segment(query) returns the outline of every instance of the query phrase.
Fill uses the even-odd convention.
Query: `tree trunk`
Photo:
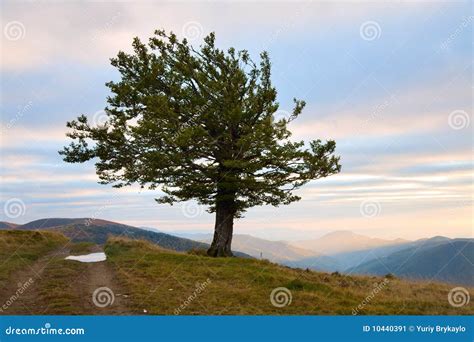
[[[232,240],[234,216],[235,215],[234,200],[230,201],[218,201],[216,204],[216,213],[215,228],[213,240],[211,246],[207,252],[208,255],[214,257],[228,257],[232,256],[231,245]]]

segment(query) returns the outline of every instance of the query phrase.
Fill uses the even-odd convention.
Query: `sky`
[[[470,2],[439,1],[377,2],[345,1],[268,2],[236,1],[125,2],[1,1],[1,134],[0,175],[1,179],[0,220],[19,223],[47,217],[95,217],[172,232],[212,232],[214,217],[192,201],[172,205],[158,205],[153,199],[160,196],[160,190],[141,190],[136,186],[118,189],[98,184],[93,161],[82,164],[66,164],[57,153],[67,143],[65,122],[83,114],[96,121],[103,119],[108,89],[104,84],[119,77],[109,61],[119,50],[130,51],[132,38],[137,36],[146,41],[156,29],[170,30],[198,45],[209,32],[215,32],[219,47],[245,49],[257,60],[260,51],[267,50],[272,61],[272,80],[278,91],[279,115],[288,115],[294,97],[305,100],[307,105],[301,116],[289,125],[295,139],[335,139],[342,166],[341,174],[311,182],[297,191],[302,200],[289,206],[252,208],[235,223],[234,232],[276,240],[298,240],[314,238],[331,231],[348,230],[375,237],[416,239],[429,236],[472,237],[473,194],[472,51],[472,27],[474,19]]]

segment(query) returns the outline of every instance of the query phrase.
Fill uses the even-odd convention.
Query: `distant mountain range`
[[[347,231],[337,231],[325,235],[318,239],[294,242],[280,241],[272,241],[242,234],[235,234],[233,238],[233,249],[236,256],[262,258],[291,267],[306,268],[320,271],[356,274],[384,275],[390,273],[396,276],[413,279],[426,279],[474,286],[474,239],[452,239],[441,236],[413,241],[409,241],[401,239],[389,240],[373,238]],[[165,248],[180,251],[187,251],[193,249],[208,249],[213,234],[191,233],[179,233],[167,234],[159,231],[155,228],[135,227],[105,220],[82,218],[52,218],[33,221],[22,225],[0,221],[0,229],[20,229],[24,230],[49,229],[61,232],[75,242],[88,241],[103,244],[109,236],[119,236],[150,241]]]
[[[474,239],[449,239],[442,237],[436,237],[429,239],[419,241],[411,244],[406,248],[390,254],[384,257],[371,260],[349,269],[345,271],[348,273],[360,274],[383,275],[389,273],[406,278],[414,279],[433,280],[470,285],[474,284]]]
[[[319,271],[361,274],[384,275],[391,273],[395,276],[414,279],[427,279],[469,285],[474,285],[473,272],[473,239],[450,239],[446,237],[436,237],[411,241],[401,239],[389,240],[373,238],[347,231],[337,231],[325,235],[318,239],[294,242],[278,241],[271,241],[250,236],[236,234],[233,239],[233,247],[256,258],[264,258],[290,267],[307,268]],[[212,234],[182,234],[189,238],[207,242],[212,238]]]
[[[338,271],[342,273],[380,275],[392,274],[399,277],[414,279],[434,280],[474,286],[474,239],[452,239],[440,236],[412,241],[408,241],[400,239],[392,240],[375,239],[348,232],[336,232],[306,243],[297,243],[297,246],[306,246],[315,250],[316,246],[324,253],[325,257],[321,256],[300,259],[288,265],[295,267],[306,267],[317,270]],[[337,241],[341,243],[337,247]]]
[[[283,263],[287,261],[292,261],[316,255],[313,251],[307,250],[294,246],[287,242],[283,241],[272,241],[251,236],[252,235],[240,234],[234,234],[232,241],[232,245],[233,249],[243,252],[252,256],[253,257],[266,259],[278,263]],[[212,234],[199,234],[194,237],[200,239],[198,240],[209,244],[212,239]]]
[[[134,239],[143,239],[154,243],[164,248],[180,251],[187,251],[193,249],[206,249],[209,247],[207,244],[159,232],[155,232],[142,229],[131,226],[105,220],[86,218],[51,218],[37,220],[21,225],[16,225],[6,222],[0,222],[0,229],[39,230],[53,230],[61,232],[68,237],[74,242],[90,241],[99,244],[104,244],[109,236],[119,236]]]
[[[6,222],[1,222],[0,220],[0,229],[13,229],[18,226],[17,224]]]
[[[325,235],[317,239],[294,242],[292,244],[295,246],[306,249],[311,250],[320,254],[332,255],[335,254],[360,250],[364,250],[372,248],[402,244],[409,241],[401,239],[392,240],[388,240],[373,238],[347,231],[336,231]]]

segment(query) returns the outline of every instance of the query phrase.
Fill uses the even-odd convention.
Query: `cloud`
[[[27,147],[33,144],[58,143],[67,142],[66,131],[68,130],[64,127],[44,127],[39,126],[35,127],[15,126],[9,128],[4,126],[1,131],[0,147],[4,149],[16,147]]]
[[[93,162],[82,164],[65,164],[57,153],[67,142],[65,122],[83,113],[90,116],[104,107],[107,90],[102,84],[115,77],[108,60],[120,49],[129,50],[132,37],[139,36],[145,40],[159,27],[198,38],[211,31],[217,31],[218,45],[249,49],[252,55],[263,49],[269,49],[274,63],[274,80],[284,110],[294,95],[308,101],[308,106],[302,116],[291,124],[295,139],[335,138],[343,167],[341,174],[313,182],[299,190],[304,200],[281,208],[263,207],[250,209],[245,219],[236,222],[236,232],[245,232],[265,237],[275,237],[274,231],[284,232],[279,238],[293,237],[291,230],[309,234],[337,229],[349,229],[372,235],[390,237],[419,237],[433,235],[467,236],[472,233],[472,125],[456,131],[449,126],[449,114],[455,110],[463,110],[471,117],[472,64],[470,46],[465,50],[467,30],[452,38],[448,51],[439,51],[439,44],[450,37],[465,15],[467,4],[373,3],[290,2],[269,4],[252,2],[208,3],[187,1],[182,3],[115,2],[95,3],[2,3],[2,29],[10,22],[21,22],[18,40],[2,35],[2,111],[1,153],[2,200],[17,196],[26,202],[27,211],[21,222],[49,216],[85,217],[94,215],[131,224],[153,226],[165,230],[213,229],[213,216],[205,213],[197,221],[184,218],[179,204],[172,207],[156,204],[154,198],[160,195],[159,191],[140,190],[136,187],[117,189],[98,184]],[[376,20],[381,26],[380,38],[372,41],[363,40],[358,30],[366,20]],[[360,203],[368,198],[380,201],[381,214],[372,220],[360,215]]]
[[[320,137],[324,139],[339,139],[366,138],[396,136],[404,136],[412,134],[422,134],[427,132],[446,131],[452,131],[448,121],[450,112],[460,109],[468,111],[470,107],[471,94],[468,81],[460,80],[454,83],[452,73],[436,77],[427,87],[426,80],[410,85],[384,97],[374,99],[368,98],[366,102],[359,104],[355,106],[351,105],[341,109],[330,105],[326,107],[313,105],[306,109],[300,118],[291,123],[291,129],[296,139],[307,139],[313,137]]]
[[[295,35],[307,35],[314,31],[329,31],[341,26],[345,26],[372,17],[382,18],[395,12],[419,11],[422,7],[415,4],[368,4],[354,3],[335,4],[327,2],[300,2],[266,3],[244,2],[208,3],[187,1],[175,3],[125,2],[85,3],[37,2],[16,3],[8,2],[2,6],[2,18],[5,24],[13,22],[21,23],[23,32],[21,40],[11,39],[7,36],[2,36],[2,69],[7,70],[24,70],[53,64],[65,59],[81,63],[104,64],[121,49],[129,49],[133,37],[137,36],[147,39],[155,29],[162,28],[172,30],[182,37],[186,35],[186,29],[194,22],[193,35],[199,38],[212,31],[218,32],[221,43],[239,42],[242,37],[251,37],[256,47],[269,47]],[[427,12],[429,5],[424,4],[423,10]]]

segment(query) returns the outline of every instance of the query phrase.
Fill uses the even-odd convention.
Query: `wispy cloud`
[[[264,49],[269,50],[273,63],[273,78],[278,90],[282,110],[290,110],[293,96],[306,100],[308,105],[301,117],[290,125],[296,139],[336,139],[343,166],[342,174],[310,183],[299,191],[304,200],[289,207],[251,209],[245,219],[237,222],[236,231],[272,238],[292,238],[340,229],[349,229],[378,236],[415,238],[429,235],[472,236],[472,79],[472,59],[470,30],[459,30],[470,8],[468,3],[331,2],[261,3],[250,2],[208,3],[123,3],[119,2],[85,3],[3,2],[2,7],[2,24],[1,153],[2,203],[10,198],[21,198],[26,204],[25,214],[15,220],[22,222],[48,216],[94,216],[99,209],[101,217],[137,225],[155,226],[164,230],[212,229],[213,216],[204,212],[192,219],[183,216],[182,207],[157,205],[154,200],[161,192],[141,190],[137,187],[116,189],[98,184],[93,164],[64,164],[57,152],[67,142],[65,122],[82,113],[90,116],[104,108],[107,90],[103,83],[118,77],[107,60],[121,50],[129,50],[132,37],[138,36],[146,40],[156,28],[165,28],[198,41],[210,31],[216,31],[219,45],[248,49],[254,55]],[[361,216],[361,202],[375,200],[381,209],[376,217]],[[375,35],[367,38],[363,28],[367,22],[377,22]],[[452,113],[461,113],[462,122],[455,127]]]

